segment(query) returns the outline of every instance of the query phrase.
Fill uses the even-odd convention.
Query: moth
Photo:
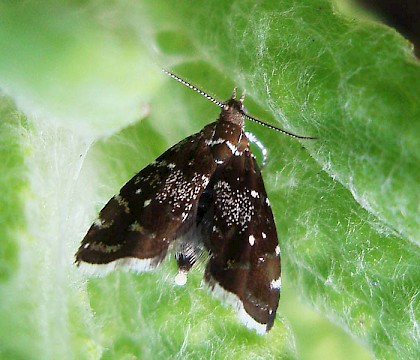
[[[249,144],[250,138],[262,149],[265,161],[266,153],[259,141],[244,130],[244,122],[246,118],[296,138],[309,139],[313,137],[300,136],[264,123],[246,114],[243,106],[244,95],[236,99],[236,88],[228,101],[220,102],[174,74],[164,70],[171,77],[204,96],[222,109],[218,119],[172,147],[138,173],[122,187],[118,195],[114,196],[103,208],[83,239],[75,256],[77,265],[92,274],[103,275],[121,266],[139,272],[154,270],[164,260],[168,253],[174,254],[179,269],[174,281],[181,286],[186,283],[188,271],[205,255],[204,283],[219,297],[236,308],[240,319],[246,326],[262,335],[272,328],[279,301],[281,284],[280,249],[273,215],[260,170]]]

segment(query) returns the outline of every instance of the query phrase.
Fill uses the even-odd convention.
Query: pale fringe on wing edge
[[[232,293],[226,290],[222,287],[212,278],[210,282],[205,284],[210,287],[215,297],[221,300],[225,303],[232,306],[238,313],[238,317],[241,322],[249,329],[254,330],[260,335],[264,335],[267,331],[267,325],[258,322],[251,317],[246,311],[239,297]]]
[[[155,269],[157,265],[157,258],[144,259],[132,258],[122,258],[106,264],[91,264],[83,261],[78,264],[78,266],[83,273],[90,276],[102,277],[117,269],[120,269],[126,271],[141,272],[145,272],[150,271]]]

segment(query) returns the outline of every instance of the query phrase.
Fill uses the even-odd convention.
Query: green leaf
[[[242,1],[119,2],[106,4],[94,2],[11,2],[0,5],[0,54],[0,88],[10,97],[0,101],[1,204],[2,240],[0,244],[0,357],[8,359],[87,358],[262,358],[326,358],[343,359],[369,356],[341,332],[339,327],[362,343],[377,359],[419,358],[419,233],[420,214],[419,124],[420,84],[419,66],[405,40],[391,29],[381,25],[351,19],[334,12],[327,1]],[[193,270],[186,287],[174,286],[175,264],[168,259],[157,272],[137,275],[117,272],[103,279],[86,279],[73,264],[73,255],[97,211],[135,173],[176,142],[217,118],[218,108],[160,73],[159,66],[168,68],[223,101],[228,98],[234,85],[247,90],[246,106],[252,115],[296,133],[316,136],[320,139],[300,142],[251,123],[246,125],[270,151],[264,177],[276,219],[282,253],[283,286],[277,322],[268,336],[261,337],[245,329],[235,318],[233,309],[224,307],[200,286],[202,269]],[[314,315],[311,309],[332,321],[336,328]],[[321,350],[332,343],[336,352]]]

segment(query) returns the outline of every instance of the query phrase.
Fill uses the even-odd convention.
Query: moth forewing
[[[137,271],[150,271],[160,264],[165,257],[170,246],[173,241],[187,232],[194,222],[194,216],[199,196],[206,186],[212,173],[216,167],[213,161],[208,161],[209,153],[204,137],[205,131],[194,135],[174,146],[137,174],[122,188],[119,194],[113,197],[101,211],[97,220],[93,223],[76,254],[76,263],[83,268],[87,268],[90,273],[96,273],[100,275],[119,267]],[[92,267],[88,264],[99,266]]]
[[[208,263],[205,274],[205,279],[211,288],[215,289],[217,295],[226,300],[239,310],[240,319],[249,327],[261,333],[269,330],[273,324],[279,300],[280,288],[272,285],[280,280],[280,254],[275,250],[279,247],[273,215],[267,197],[260,171],[247,146],[242,155],[232,157],[222,172],[215,172],[212,178],[214,186],[214,202],[212,232],[209,242],[212,255]]]

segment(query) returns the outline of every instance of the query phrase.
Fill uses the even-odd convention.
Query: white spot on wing
[[[251,192],[251,196],[254,198],[259,198],[259,195],[257,191],[253,190]]]
[[[143,206],[143,207],[147,207],[151,202],[151,199],[147,199],[149,200],[145,200]]]
[[[248,239],[250,245],[253,246],[255,242],[255,237],[252,235],[250,235]]]
[[[277,256],[280,255],[280,248],[278,244],[275,249],[275,252]]]
[[[266,233],[262,232],[262,238],[265,239],[266,239],[267,236]]]
[[[187,212],[183,212],[181,216],[181,222],[185,222],[188,217],[188,213]]]
[[[276,280],[272,280],[270,284],[271,288],[274,289],[280,289],[281,287],[281,277],[280,277]]]

